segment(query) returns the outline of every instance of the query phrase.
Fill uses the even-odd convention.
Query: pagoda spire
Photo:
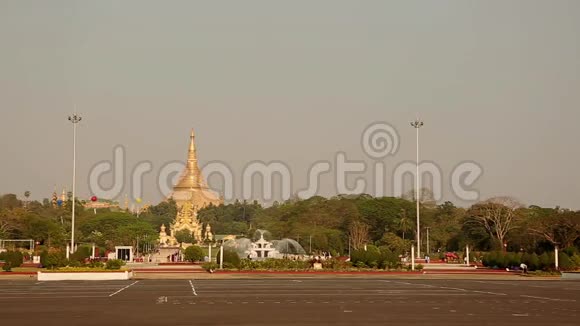
[[[188,168],[189,166],[189,165],[194,164],[197,166],[197,158],[195,142],[195,134],[193,128],[191,131],[190,138],[190,142],[188,156]]]
[[[188,152],[188,156],[186,166],[183,175],[178,183],[175,188],[191,188],[205,188],[206,186],[201,174],[198,164],[195,141],[195,133],[192,128],[190,136],[190,142]]]

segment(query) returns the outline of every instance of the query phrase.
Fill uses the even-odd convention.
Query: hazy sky
[[[580,154],[576,147],[580,133],[580,1],[408,1],[48,1],[0,0],[0,193],[31,191],[34,199],[49,197],[55,184],[60,189],[71,185],[72,127],[66,118],[76,106],[83,119],[78,130],[78,196],[89,198],[88,170],[99,161],[110,160],[116,144],[126,148],[128,174],[138,161],[152,161],[154,172],[145,177],[145,201],[160,201],[154,175],[166,161],[185,160],[189,131],[195,127],[201,164],[215,159],[229,164],[238,174],[251,160],[284,161],[291,168],[296,189],[306,184],[308,167],[319,160],[332,160],[337,151],[346,152],[348,159],[375,162],[361,150],[361,131],[372,122],[387,121],[398,129],[401,140],[399,153],[383,161],[389,166],[415,159],[415,133],[409,123],[418,112],[426,123],[422,130],[421,157],[440,165],[446,181],[453,167],[465,160],[477,161],[486,171],[475,185],[483,198],[496,195],[512,195],[528,204],[580,208]],[[331,178],[323,179],[320,195],[336,194]],[[445,199],[460,202],[445,188]]]

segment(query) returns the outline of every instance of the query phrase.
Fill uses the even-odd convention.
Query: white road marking
[[[116,292],[109,295],[109,297],[112,297],[118,294],[134,285],[138,283],[139,283],[139,281],[135,281],[135,282],[121,289]]]
[[[494,295],[505,296],[508,294],[503,293],[499,293],[483,291],[471,291],[475,293],[487,294]]]
[[[527,317],[530,315],[528,314],[512,314],[512,316],[519,317]]]
[[[524,295],[520,295],[520,297],[530,298],[544,300],[551,301],[568,302],[576,302],[576,300],[570,299],[560,299],[543,297]]]
[[[189,279],[189,283],[191,287],[192,291],[195,297],[196,295],[197,297],[197,294],[192,281],[190,280]]]
[[[434,288],[463,292],[494,295],[502,296],[506,296],[508,294],[503,293],[493,292],[482,291],[463,289],[464,288],[459,288],[440,286],[436,286],[425,284],[418,283],[398,282],[391,282],[394,283],[407,285],[424,286],[422,287]],[[445,295],[449,295],[451,294],[447,294]]]
[[[48,296],[41,297],[27,296],[7,297],[0,297],[0,300],[4,299],[8,300],[17,299],[48,299],[52,300],[53,299],[58,299],[79,298],[108,298],[108,296],[90,296],[77,295],[73,296],[54,296],[46,297]]]

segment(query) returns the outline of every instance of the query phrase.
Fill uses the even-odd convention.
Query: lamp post
[[[75,210],[76,180],[76,132],[77,124],[83,119],[75,113],[67,119],[73,123],[73,170],[72,193],[72,200],[71,231],[71,242],[70,253],[74,253],[75,249],[75,243],[74,245],[75,237]]]
[[[426,227],[426,231],[427,243],[426,247],[427,253],[425,254],[430,255],[430,240],[429,235],[430,227]]]
[[[411,126],[416,129],[416,185],[415,190],[416,208],[417,230],[416,239],[417,237],[417,257],[421,256],[420,252],[421,248],[420,227],[420,188],[419,190],[421,184],[420,180],[419,161],[419,129],[425,124],[417,117],[415,121],[411,122]]]

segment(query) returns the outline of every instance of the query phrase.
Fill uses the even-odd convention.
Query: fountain
[[[247,258],[255,260],[261,260],[270,258],[275,259],[279,259],[288,257],[288,255],[306,255],[305,251],[299,243],[292,239],[284,238],[286,239],[269,241],[264,236],[269,234],[269,232],[264,230],[257,230],[255,234],[255,242],[247,238],[242,238],[233,240],[229,240],[224,243],[225,247],[232,249],[242,258]]]

